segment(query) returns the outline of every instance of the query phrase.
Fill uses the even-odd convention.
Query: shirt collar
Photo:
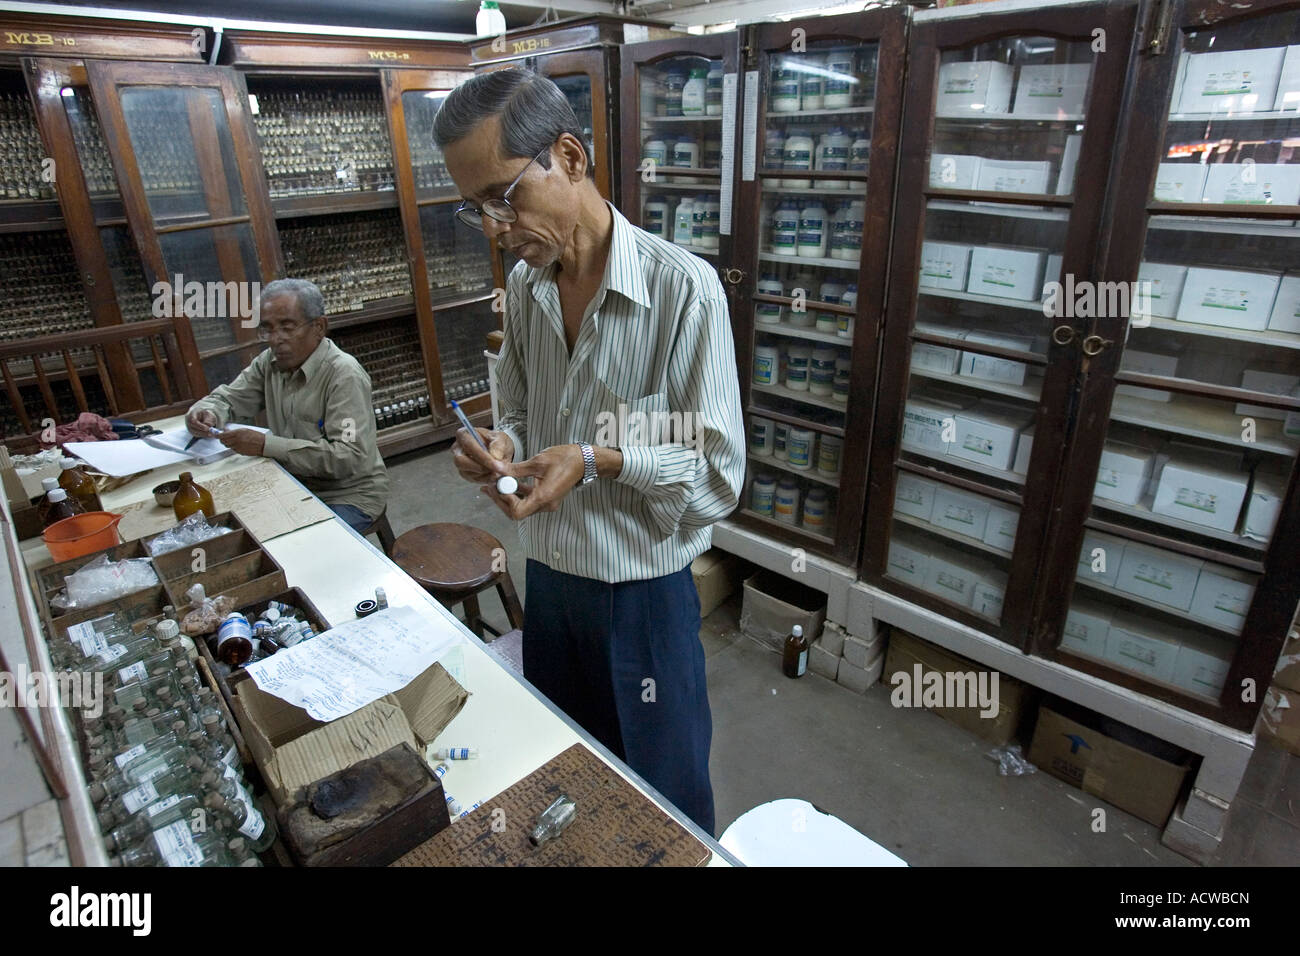
[[[333,345],[330,339],[326,335],[311,354],[295,372],[302,372],[305,381],[310,381],[324,363]]]
[[[628,221],[613,204],[606,200],[606,204],[611,211],[613,220],[613,231],[602,285],[608,290],[618,292],[631,301],[648,309],[651,305],[638,245],[637,228]],[[525,282],[531,286],[543,277],[553,283],[558,262],[541,269],[529,267]]]

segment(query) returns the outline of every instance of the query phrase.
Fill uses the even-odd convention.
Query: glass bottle
[[[803,633],[802,625],[794,625],[791,633],[784,643],[782,669],[785,676],[789,678],[799,678],[806,672],[809,644]]]
[[[42,485],[43,493],[41,498],[37,505],[37,510],[38,518],[41,522],[43,527],[45,526],[45,518],[49,505],[48,496],[51,491],[59,487],[58,479],[54,477],[42,478]]]
[[[175,768],[150,780],[137,785],[112,798],[101,801],[98,813],[101,828],[107,831],[124,823],[144,808],[172,795],[198,792],[202,786],[194,768],[184,766]]]
[[[229,866],[233,862],[220,832],[214,831],[198,834],[191,833],[187,821],[178,821],[153,832],[152,839],[123,850],[120,855],[111,861],[115,865],[131,867],[193,866]]]
[[[262,852],[271,846],[277,836],[274,820],[261,813],[246,793],[241,793],[233,799],[220,793],[209,793],[205,800],[205,805],[222,815],[232,818],[239,833],[251,842],[251,848],[256,852]]]
[[[77,499],[71,498],[63,488],[55,488],[46,495],[46,506],[43,527],[47,528],[59,521],[84,513],[84,509]]]
[[[212,496],[206,489],[194,482],[191,472],[185,472],[180,474],[180,484],[173,501],[173,511],[178,522],[183,520],[201,510],[209,520],[215,517],[216,511]]]
[[[66,457],[60,460],[62,470],[58,480],[59,486],[67,492],[70,498],[75,498],[85,511],[100,510],[100,504],[94,480],[85,473],[76,459]]]
[[[156,830],[178,821],[188,824],[194,813],[205,809],[205,800],[196,793],[171,794],[139,811],[125,822],[111,830],[104,838],[105,846],[110,853],[120,851],[147,838]]]

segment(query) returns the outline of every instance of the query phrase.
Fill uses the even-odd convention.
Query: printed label
[[[111,663],[125,654],[126,650],[125,646],[120,644],[113,644],[100,651],[97,656],[106,663]]]
[[[133,814],[159,799],[159,794],[151,782],[146,782],[126,792],[122,798],[123,804],[128,813]]]
[[[118,673],[119,684],[125,685],[135,681],[144,680],[147,676],[147,669],[143,662],[137,662],[127,667],[120,669]]]
[[[133,760],[145,753],[145,745],[139,744],[120,754],[115,758],[116,764],[120,770]]]
[[[154,832],[154,840],[166,865],[170,867],[195,867],[201,865],[204,859],[202,851],[196,845],[185,821],[181,820]]]
[[[172,796],[163,799],[149,806],[147,810],[147,814],[151,819],[155,817],[179,803],[181,799],[180,795],[173,794]]]

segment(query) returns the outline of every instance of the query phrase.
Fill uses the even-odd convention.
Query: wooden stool
[[[386,556],[392,557],[395,541],[395,537],[390,524],[386,516],[386,507],[378,517],[373,520],[362,533],[363,538],[375,533],[379,539],[382,549]]]
[[[424,524],[397,537],[391,553],[391,559],[449,610],[463,602],[467,627],[482,640],[485,628],[498,638],[502,634],[482,620],[477,594],[495,585],[503,604],[511,628],[523,628],[523,612],[506,566],[505,550],[497,538],[480,529],[453,523]]]

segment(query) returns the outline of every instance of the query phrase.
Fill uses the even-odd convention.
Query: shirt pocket
[[[614,391],[601,378],[595,378],[594,422],[596,434],[593,444],[609,447],[654,446],[669,441],[672,429],[667,392],[657,392],[634,399],[625,397]]]

